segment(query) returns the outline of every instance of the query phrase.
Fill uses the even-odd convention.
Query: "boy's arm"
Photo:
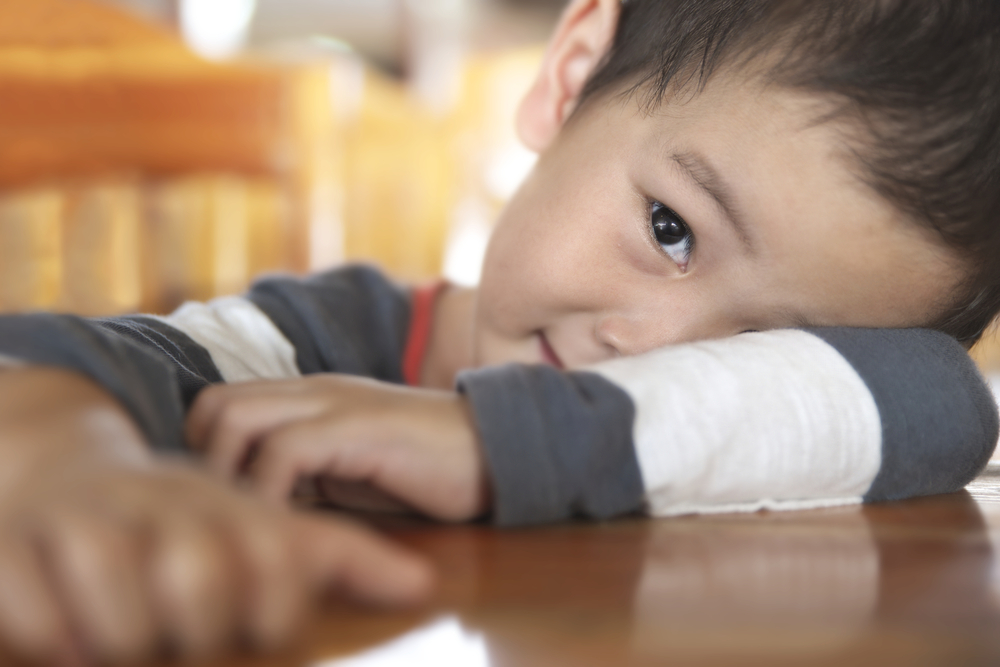
[[[812,507],[849,502],[886,500],[958,490],[971,480],[989,459],[997,440],[997,410],[991,393],[962,347],[943,334],[925,330],[820,329],[746,334],[731,339],[682,345],[600,364],[585,372],[562,373],[546,367],[507,366],[463,373],[459,385],[471,402],[492,480],[495,517],[505,525],[561,520],[575,515],[602,518],[643,508],[653,514]]]
[[[54,661],[77,637],[98,658],[121,659],[149,652],[168,639],[183,654],[210,650],[240,635],[266,645],[289,637],[309,594],[330,584],[376,602],[411,601],[427,593],[427,566],[363,530],[337,521],[272,510],[198,471],[152,458],[147,446],[166,451],[184,450],[183,420],[186,407],[210,384],[253,378],[298,376],[297,351],[266,313],[249,298],[234,297],[207,304],[193,304],[166,318],[137,316],[98,320],[47,314],[0,316],[0,638],[26,654]],[[348,269],[301,281],[272,278],[254,288],[273,295],[270,306],[304,314],[330,287],[326,302],[346,316],[373,298],[384,300],[382,311],[409,312],[407,300],[372,270]],[[305,359],[343,360],[344,370],[365,374],[369,359],[358,350],[389,334],[363,332],[367,320],[338,339],[318,338]]]
[[[177,343],[169,345],[167,339],[148,346],[137,345],[127,337],[108,329],[100,322],[70,316],[43,314],[0,316],[0,353],[10,365],[53,367],[76,372],[94,381],[125,408],[151,444],[160,449],[178,451],[183,449],[182,435],[183,407],[180,383],[185,379],[191,384],[205,386],[215,377],[195,375],[197,368],[183,355],[184,349]]]
[[[204,304],[190,303],[167,317],[138,316],[98,319],[48,314],[0,316],[0,367],[17,363],[74,370],[97,383],[125,407],[154,448],[167,451],[183,451],[183,415],[200,391],[211,384],[259,379],[290,379],[306,373],[341,372],[400,382],[400,363],[409,317],[409,301],[405,294],[372,268],[350,267],[303,279],[279,277],[262,280],[244,297],[228,297]]]
[[[511,525],[559,521],[575,516],[599,519],[644,509],[652,514],[789,509],[891,499],[958,490],[982,468],[996,444],[998,420],[992,395],[963,349],[949,337],[925,330],[826,329],[745,334],[729,339],[680,345],[600,364],[582,372],[562,372],[546,366],[507,365],[460,374],[461,397],[326,374],[293,381],[216,387],[202,393],[188,420],[191,445],[207,451],[210,466],[228,476],[246,475],[268,499],[287,499],[300,479],[317,477],[335,502],[373,507],[372,489],[437,518],[462,521],[491,510],[497,523]]]
[[[79,653],[99,662],[135,659],[169,643],[178,653],[198,655],[229,644],[239,637],[266,647],[285,641],[296,631],[304,606],[313,592],[330,586],[381,603],[413,601],[427,593],[428,573],[423,564],[355,526],[272,509],[198,470],[154,460],[133,421],[102,388],[77,374],[54,369],[24,368],[0,371],[0,641],[23,654],[50,663],[81,664]]]

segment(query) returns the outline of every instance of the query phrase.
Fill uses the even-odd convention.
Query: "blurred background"
[[[305,273],[348,261],[375,261],[401,281],[418,282],[442,275],[459,284],[475,285],[492,222],[532,165],[535,157],[518,143],[513,130],[515,109],[530,83],[564,0],[0,0],[0,247],[0,313],[48,308],[88,315],[170,311],[184,301],[243,291],[256,274],[279,271]],[[1000,348],[993,334],[972,352],[1000,386]]]
[[[545,41],[564,3],[557,0],[0,0],[0,257],[0,312],[53,308],[87,315],[169,311],[182,302],[241,291],[260,272],[313,272],[346,260],[373,260],[403,281],[420,281],[444,274],[456,282],[474,285],[492,220],[535,160],[515,139],[512,123],[518,101],[531,82]]]

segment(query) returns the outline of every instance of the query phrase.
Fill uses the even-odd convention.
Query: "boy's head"
[[[685,341],[788,326],[934,326],[968,343],[975,342],[1000,306],[1000,204],[1000,4],[987,0],[576,0],[567,8],[546,55],[539,78],[523,104],[518,123],[523,140],[542,154],[535,170],[504,212],[487,255],[476,316],[479,362],[558,360],[569,367]]]

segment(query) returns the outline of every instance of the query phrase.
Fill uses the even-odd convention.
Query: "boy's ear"
[[[520,106],[517,118],[517,131],[523,143],[531,150],[541,152],[549,146],[576,105],[579,95],[590,75],[611,47],[620,15],[621,0],[573,0],[564,12],[546,51],[538,77]]]

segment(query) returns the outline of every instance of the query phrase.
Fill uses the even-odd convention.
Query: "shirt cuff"
[[[470,401],[493,483],[495,523],[507,526],[562,521],[572,517],[603,519],[640,510],[643,506],[644,486],[632,441],[633,405],[627,394],[611,382],[595,374],[584,372],[565,373],[545,366],[508,365],[465,372],[459,376],[458,388]]]

